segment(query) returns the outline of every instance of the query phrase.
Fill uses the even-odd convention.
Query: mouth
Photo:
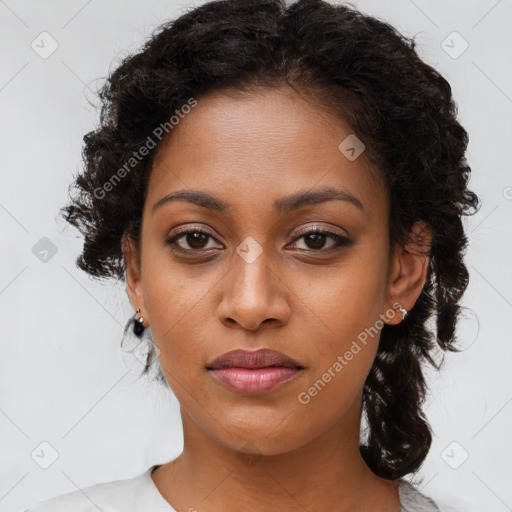
[[[282,353],[274,350],[266,349],[262,349],[255,351],[250,351],[239,349],[225,353],[218,357],[212,362],[206,365],[207,370],[212,370],[228,368],[237,368],[258,369],[272,367],[283,367],[300,369],[304,369],[298,362]]]
[[[301,373],[305,369],[297,361],[277,351],[266,349],[261,349],[257,351],[248,351],[239,349],[224,354],[205,366],[206,368],[215,379],[232,391],[242,394],[252,395],[270,392],[280,387]]]

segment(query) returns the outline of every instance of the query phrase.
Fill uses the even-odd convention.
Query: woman
[[[335,6],[320,0],[301,0],[289,5],[280,0],[227,0],[206,3],[159,28],[140,52],[126,58],[112,74],[100,94],[103,104],[100,127],[84,137],[84,171],[76,180],[77,193],[62,213],[86,238],[78,266],[96,278],[123,278],[135,313],[130,323],[135,335],[152,343],[145,370],[156,366],[162,384],[170,387],[180,402],[185,446],[179,457],[129,480],[103,483],[49,500],[31,511],[219,511],[223,510],[438,511],[436,503],[403,478],[419,469],[429,451],[432,432],[421,407],[427,390],[421,366],[425,360],[439,369],[430,354],[436,349],[456,351],[455,327],[469,274],[462,260],[467,243],[461,219],[477,210],[479,198],[467,188],[470,170],[464,156],[469,137],[457,120],[449,83],[416,55],[414,44],[389,25],[346,6]],[[434,316],[435,331],[426,324]]]

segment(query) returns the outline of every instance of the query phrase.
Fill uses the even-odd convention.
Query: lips
[[[205,366],[214,379],[231,391],[245,395],[255,395],[267,393],[275,390],[302,373],[303,367],[295,360],[277,351],[266,349],[261,349],[257,351],[248,351],[239,349],[221,355],[212,362]]]
[[[239,368],[258,369],[272,367],[280,367],[304,369],[296,360],[277,351],[268,349],[262,349],[255,351],[250,351],[238,349],[226,353],[216,358],[213,362],[206,365],[207,369]]]

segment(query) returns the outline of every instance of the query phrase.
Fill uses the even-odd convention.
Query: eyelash
[[[312,229],[301,233],[291,242],[295,242],[300,239],[311,234],[317,234],[326,235],[334,240],[335,244],[327,249],[300,249],[304,251],[320,253],[325,252],[329,252],[337,248],[344,246],[348,246],[352,244],[351,240],[334,232],[320,228],[314,228]],[[179,252],[186,253],[198,253],[206,249],[184,249],[176,244],[176,241],[188,234],[197,233],[203,234],[218,242],[210,233],[199,228],[193,228],[195,229],[184,230],[174,235],[166,240],[166,244],[174,247],[173,249]]]

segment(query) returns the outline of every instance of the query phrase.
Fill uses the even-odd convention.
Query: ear
[[[399,324],[402,320],[402,314],[398,311],[400,306],[407,311],[411,310],[421,293],[426,280],[430,256],[430,251],[432,243],[432,231],[429,225],[423,221],[417,221],[410,230],[411,240],[406,247],[398,247],[393,252],[388,278],[388,286],[385,305],[384,322],[389,325]]]
[[[144,299],[140,263],[140,255],[135,243],[130,236],[125,234],[122,238],[122,250],[126,268],[126,282],[127,292],[131,303],[134,309],[140,309],[141,311],[140,316],[147,318]]]

